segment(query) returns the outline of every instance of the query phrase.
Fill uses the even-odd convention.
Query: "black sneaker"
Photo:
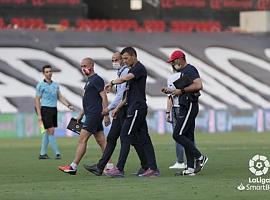
[[[98,168],[97,164],[91,165],[87,165],[85,164],[83,165],[86,170],[92,173],[97,176],[101,176],[103,172],[102,170]]]
[[[177,172],[176,171],[175,176],[195,176],[196,174],[195,175],[194,170],[190,170],[186,168],[187,169],[185,169],[182,171]]]
[[[61,155],[60,154],[56,154],[56,155],[55,159],[58,160],[62,159],[61,158]]]
[[[145,173],[146,170],[142,168],[140,168],[137,172],[133,172],[132,175],[138,176]]]
[[[50,157],[46,154],[42,155],[39,155],[39,159],[50,159]]]
[[[208,159],[208,157],[204,156],[203,157],[201,160],[197,159],[195,161],[195,169],[194,173],[197,173],[201,171],[206,163],[207,163]]]

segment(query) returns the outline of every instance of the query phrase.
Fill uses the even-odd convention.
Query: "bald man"
[[[79,164],[86,151],[87,144],[88,140],[93,133],[96,141],[99,145],[103,152],[106,146],[106,140],[104,135],[102,122],[104,118],[105,127],[110,124],[110,119],[108,114],[103,117],[102,113],[108,105],[108,101],[106,92],[104,89],[104,80],[100,76],[95,73],[94,68],[94,63],[93,59],[89,58],[84,58],[81,62],[81,69],[83,74],[88,78],[84,88],[83,103],[83,109],[77,118],[79,122],[85,114],[85,120],[82,127],[79,138],[78,142],[77,149],[74,161],[70,165],[64,166],[59,166],[59,170],[72,175],[76,175],[77,167]]]
[[[111,110],[113,118],[112,125],[108,134],[107,139],[107,143],[106,148],[101,158],[97,164],[91,165],[84,165],[84,168],[90,172],[98,176],[101,176],[107,163],[112,155],[114,151],[117,144],[117,141],[120,136],[121,129],[126,116],[127,108],[125,99],[127,87],[127,83],[123,83],[116,86],[116,94],[113,100],[105,110],[104,108],[105,114],[108,114]],[[128,74],[129,70],[130,70],[128,66],[124,64],[120,52],[115,52],[112,56],[112,67],[117,70],[117,77],[120,78]],[[138,145],[134,143],[134,147],[140,159],[141,163],[141,169],[135,174],[138,175],[145,172],[148,168],[147,163],[146,157],[142,148]],[[114,170],[114,168],[111,169]]]

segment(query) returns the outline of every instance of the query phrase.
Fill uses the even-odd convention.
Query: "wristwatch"
[[[181,94],[185,94],[186,93],[183,87],[181,90]]]

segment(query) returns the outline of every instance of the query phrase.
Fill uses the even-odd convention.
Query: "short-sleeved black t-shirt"
[[[145,91],[146,87],[147,71],[144,65],[139,62],[137,62],[129,71],[129,73],[132,73],[135,77],[131,80],[128,83],[127,101],[128,107],[128,112],[131,112],[135,110],[143,109],[147,108],[146,99],[146,95]]]
[[[85,92],[84,91],[83,102],[83,107],[85,114],[85,115],[92,114],[96,114],[96,113],[100,114],[102,111],[102,99],[99,93],[104,90],[104,85],[105,87],[104,81],[101,77],[96,74],[93,75],[88,78],[88,79],[84,88]]]
[[[184,67],[184,68],[180,70],[181,74],[181,76],[188,76],[192,81],[200,77],[198,70],[192,65],[188,64],[188,65]],[[186,103],[191,101],[194,102],[198,101],[199,94],[199,90],[198,92],[191,93],[187,93],[183,95],[179,96],[179,104],[186,104]]]

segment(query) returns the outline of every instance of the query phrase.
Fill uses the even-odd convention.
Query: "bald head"
[[[112,58],[122,59],[121,58],[121,53],[119,52],[115,52],[114,54],[113,52]]]
[[[93,74],[94,74],[94,60],[90,58],[84,58],[83,60],[82,58],[81,65],[82,73],[87,76],[89,76]]]
[[[94,60],[91,58],[88,57],[83,59],[82,58],[81,65],[82,66],[86,65],[88,67],[93,67],[94,65]]]
[[[113,52],[112,58],[112,62],[113,68],[118,69],[120,69],[123,64],[122,60],[122,56],[120,52],[115,52],[114,54]]]

